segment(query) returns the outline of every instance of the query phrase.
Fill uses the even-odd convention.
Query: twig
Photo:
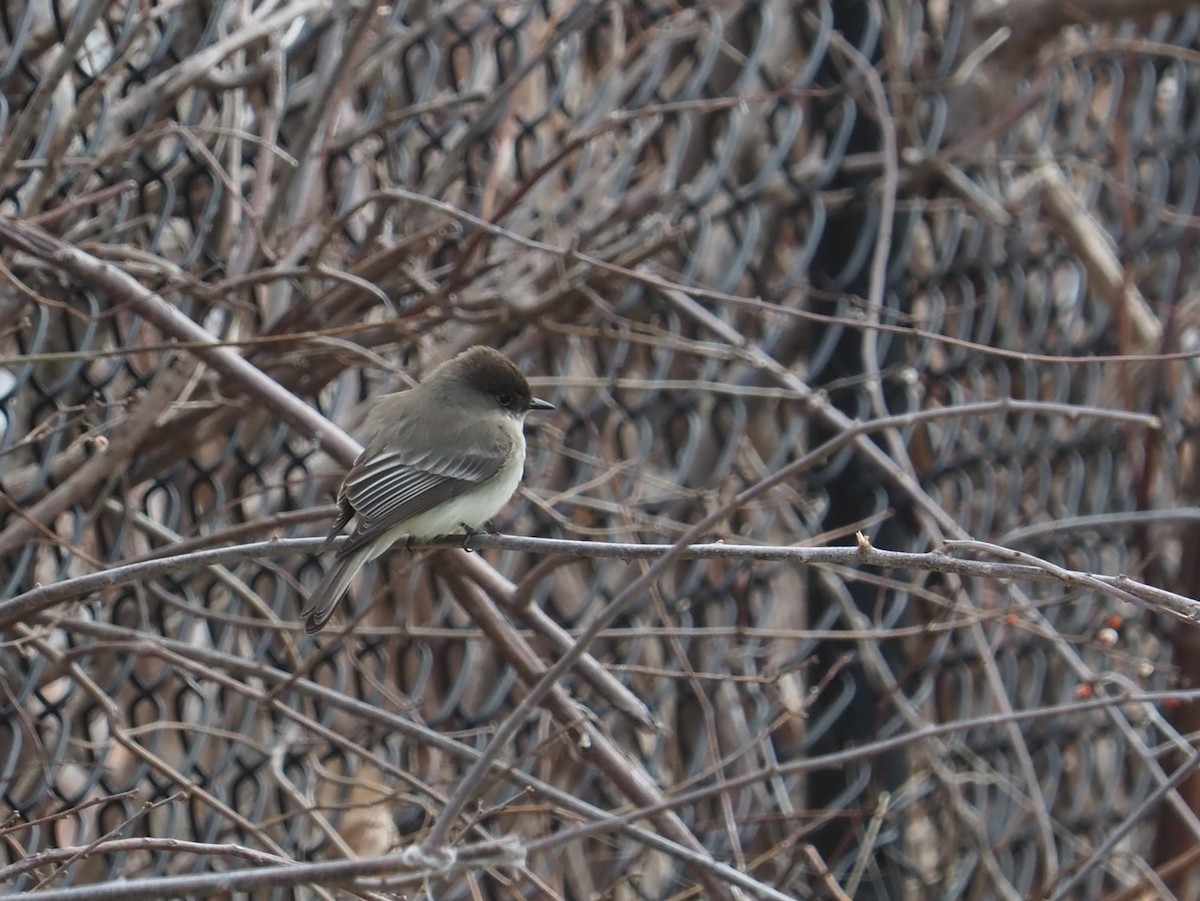
[[[1181,13],[1195,8],[1195,0],[1070,0],[1014,0],[991,8],[972,25],[981,32],[989,33],[1002,28],[1011,29],[1011,37],[1003,51],[1008,66],[1014,65],[1013,61],[1023,62],[1034,55],[1063,29],[1071,25],[1113,22],[1133,18],[1149,19],[1162,13]]]
[[[323,446],[343,464],[349,466],[361,448],[340,429],[237,353],[217,343],[212,334],[121,269],[55,237],[41,229],[19,219],[0,217],[0,242],[30,254],[66,272],[99,292],[112,296],[115,302],[128,304],[152,322],[167,335],[196,344],[190,351],[281,418],[298,428],[302,433],[318,437]]]
[[[107,480],[133,456],[152,432],[163,413],[169,409],[185,386],[191,373],[197,367],[194,360],[169,359],[149,390],[129,415],[113,431],[113,437],[103,453],[98,453],[68,476],[65,481],[30,508],[19,511],[21,515],[0,534],[0,557],[8,555],[24,544],[41,536],[41,530],[48,527],[60,513],[79,502]]]
[[[796,758],[767,769],[730,776],[724,790],[738,790],[775,777],[842,769],[852,764],[875,759],[933,739],[959,737],[974,729],[993,729],[998,725],[1057,719],[1090,711],[1117,708],[1134,704],[1160,704],[1168,701],[1185,703],[1200,701],[1200,689],[1113,695],[1038,708],[983,715],[930,724],[924,727],[827,754]],[[604,831],[608,827],[636,822],[658,812],[656,807],[612,814],[603,822],[592,822],[568,828],[545,838],[531,840],[526,846],[530,854]],[[675,793],[663,803],[673,807],[689,807],[707,799],[718,789],[714,784]]]
[[[261,679],[265,684],[276,685],[293,681],[291,674],[252,659],[190,644],[156,635],[151,638],[133,629],[82,619],[55,619],[54,625],[108,643],[124,643],[129,653],[171,659],[168,655],[185,658],[248,680]],[[466,760],[479,760],[480,752],[441,733],[370,703],[303,678],[294,682],[293,688],[321,707],[344,712],[411,740],[416,744]],[[668,839],[655,830],[636,826],[630,822],[617,824],[614,828],[652,849],[660,851],[688,864],[708,870],[729,884],[771,901],[791,901],[790,897],[704,854],[699,854]],[[612,820],[612,814],[530,775],[496,761],[493,768],[516,784],[537,792],[558,808],[599,824],[599,829],[605,829]],[[664,799],[664,809],[675,806],[671,799]],[[291,709],[275,702],[286,714]],[[265,699],[267,692],[258,692]]]
[[[1120,575],[1096,575],[1028,563],[1001,563],[963,559],[938,551],[918,553],[883,550],[872,546],[836,547],[761,546],[708,543],[688,546],[680,555],[680,559],[732,559],[791,562],[807,565],[869,566],[884,569],[929,571],[988,579],[1047,584],[1085,585],[1090,588],[1193,622],[1200,621],[1200,601]],[[38,587],[14,598],[0,602],[0,631],[25,617],[94,592],[202,566],[222,565],[293,553],[311,553],[325,547],[324,537],[270,540],[147,560]],[[582,558],[655,559],[674,549],[677,545],[621,543],[500,535],[475,535],[470,546],[478,550],[492,549],[573,556]],[[414,548],[451,548],[461,545],[461,538],[448,538],[414,542]],[[987,544],[952,543],[954,549],[971,549],[1008,554],[1010,550]]]
[[[235,892],[248,892],[257,889],[319,884],[331,886],[360,884],[369,877],[390,876],[408,873],[414,881],[465,870],[497,866],[520,866],[524,860],[524,849],[515,839],[503,838],[492,842],[482,842],[462,847],[455,854],[432,858],[413,847],[391,854],[367,858],[302,864],[298,863],[204,874],[109,882],[93,886],[38,892],[38,898],[47,901],[121,901],[128,899],[148,899]],[[27,897],[23,895],[0,895],[0,901]]]
[[[85,855],[138,853],[160,851],[175,854],[239,858],[264,866],[290,863],[291,859],[233,843],[215,844],[168,838],[140,837],[134,838],[105,840],[84,846],[49,848],[20,859],[0,869],[0,882],[10,881],[29,871],[42,867],[63,865],[78,857]],[[109,798],[101,798],[96,803],[109,802]]]
[[[3,142],[4,149],[0,154],[0,181],[8,182],[9,171],[18,158],[28,150],[28,143],[34,132],[44,121],[46,110],[52,101],[61,81],[76,63],[78,53],[91,32],[96,20],[109,5],[108,0],[92,0],[85,5],[78,6],[55,56],[37,82],[34,92],[22,106],[19,117]]]
[[[603,773],[637,806],[655,804],[664,797],[649,774],[593,725],[586,710],[577,705],[561,685],[554,685],[546,698],[546,706],[558,722],[576,735],[576,752]],[[499,612],[488,606],[479,588],[450,571],[446,576],[454,587],[458,599],[528,685],[535,685],[545,671],[532,648],[505,623]],[[673,810],[666,817],[656,818],[655,825],[665,836],[696,853],[706,855],[706,849]],[[702,871],[701,878],[711,880],[711,871]],[[713,884],[709,890],[720,894],[720,888]]]
[[[945,411],[921,411],[900,417],[891,417],[866,423],[847,424],[846,430],[810,452],[749,487],[689,528],[644,572],[598,613],[570,650],[559,659],[499,726],[482,755],[463,778],[426,840],[427,848],[436,848],[446,841],[453,822],[469,802],[491,763],[523,724],[525,719],[555,683],[571,669],[595,639],[676,560],[682,556],[688,547],[733,512],[821,460],[828,458],[844,445],[875,446],[863,438],[869,432],[893,426],[897,420],[918,421],[927,414]],[[947,519],[949,515],[939,507],[917,485],[916,492],[929,503],[940,519]],[[888,468],[902,481],[910,481],[905,473],[897,471],[894,462],[888,460]],[[959,531],[957,524],[948,519],[955,533]]]

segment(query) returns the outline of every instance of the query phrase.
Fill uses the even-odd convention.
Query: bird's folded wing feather
[[[357,518],[356,526],[347,543],[339,549],[338,556],[343,557],[370,543],[407,520],[484,483],[499,471],[504,461],[501,455],[438,450],[409,453],[386,451],[358,461],[346,477],[339,500],[350,506]]]

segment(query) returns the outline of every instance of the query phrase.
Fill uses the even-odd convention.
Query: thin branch
[[[670,548],[598,613],[570,650],[558,660],[501,723],[481,756],[462,779],[425,841],[426,848],[435,849],[446,842],[454,822],[476,794],[489,767],[551,688],[572,669],[599,635],[647,590],[672,563],[681,558],[688,547],[731,514],[790,478],[832,455],[841,448],[850,444],[875,446],[863,439],[868,432],[895,426],[897,421],[916,422],[927,413],[943,413],[947,411],[922,411],[899,417],[890,417],[863,424],[848,424],[846,430],[812,451],[752,485],[687,529]],[[933,503],[919,486],[915,486],[918,496],[926,498],[940,519],[948,520],[956,534],[962,530],[945,511]],[[897,471],[894,462],[889,460],[888,467],[902,481],[908,482],[906,474]]]
[[[481,755],[477,750],[412,720],[308,679],[294,680],[292,674],[256,660],[182,642],[159,635],[150,638],[137,630],[79,618],[63,619],[53,620],[53,625],[98,640],[125,647],[130,654],[168,659],[183,658],[242,677],[243,681],[259,680],[268,685],[277,686],[285,683],[321,708],[340,711],[412,740],[414,744],[466,760],[477,760]],[[700,854],[662,836],[657,830],[624,824],[617,829],[636,841],[688,864],[708,870],[729,884],[771,901],[791,901],[790,897],[704,854]],[[612,813],[557,788],[523,771],[498,761],[491,764],[496,771],[515,784],[536,792],[560,809],[577,815],[589,821],[608,821]],[[267,700],[268,692],[252,690],[247,684],[245,694]],[[287,706],[275,700],[275,707],[290,716],[296,715]],[[36,620],[50,622],[40,613]]]
[[[146,288],[125,271],[26,222],[9,217],[0,217],[0,242],[30,254],[62,270],[97,291],[113,298],[114,302],[127,304],[143,315],[167,335],[194,344],[190,351],[209,366],[236,384],[247,394],[305,434],[317,437],[327,451],[348,467],[361,449],[339,428],[240,355],[216,342],[214,336],[165,300],[161,295]]]
[[[124,839],[113,839],[76,847],[49,848],[20,859],[0,869],[0,882],[7,882],[39,867],[60,866],[79,857],[110,854],[140,853],[160,851],[174,854],[193,854],[198,856],[239,858],[264,866],[290,863],[290,859],[245,846],[230,843],[215,844],[164,838],[141,837]],[[106,803],[109,798],[100,798],[95,803]]]
[[[10,554],[23,545],[44,535],[59,514],[86,498],[134,456],[154,430],[159,419],[170,407],[184,389],[197,364],[195,360],[175,358],[167,361],[147,393],[114,431],[113,438],[103,453],[98,453],[81,465],[57,487],[28,509],[19,510],[20,515],[0,535],[0,558]]]
[[[993,729],[998,725],[1059,719],[1093,710],[1102,710],[1134,704],[1157,705],[1168,701],[1184,703],[1200,701],[1200,689],[1122,694],[999,714],[989,714],[930,724],[924,727],[827,754],[796,758],[766,769],[731,776],[723,788],[728,791],[744,788],[777,776],[791,776],[828,770],[841,770],[852,764],[876,759],[937,738],[959,737],[974,729]],[[539,839],[531,840],[526,847],[529,855],[601,832],[607,827],[636,822],[659,812],[654,807],[612,814],[607,821],[582,824]],[[674,807],[690,807],[709,798],[716,789],[713,784],[675,793],[663,803]]]
[[[251,891],[257,889],[307,885],[354,886],[369,890],[368,878],[408,874],[408,881],[418,881],[468,870],[497,866],[520,866],[524,860],[524,849],[515,838],[504,838],[491,842],[480,842],[457,849],[453,855],[431,858],[413,846],[392,854],[366,858],[302,864],[298,863],[204,874],[108,882],[93,886],[36,892],[40,900],[49,901],[122,901],[126,899],[147,899]],[[3,895],[0,901],[25,897],[21,895]]]
[[[1002,53],[1007,65],[1033,57],[1063,29],[1073,25],[1090,25],[1136,18],[1148,20],[1162,13],[1183,13],[1196,7],[1196,0],[1051,0],[1013,0],[991,8],[972,23],[973,29],[982,34],[988,34],[1002,28],[1009,29],[1012,35]]]
[[[1200,601],[1120,575],[1097,575],[1034,563],[1002,563],[964,559],[940,551],[902,552],[879,549],[870,545],[821,547],[734,545],[721,542],[690,545],[679,553],[679,559],[781,561],[804,565],[868,566],[883,569],[925,571],[995,580],[1085,587],[1193,622],[1200,621]],[[115,587],[199,567],[221,565],[299,553],[312,553],[325,547],[324,537],[263,541],[158,558],[69,579],[36,588],[0,603],[0,630],[56,605]],[[678,547],[673,544],[645,544],[555,539],[497,534],[474,536],[469,543],[473,550],[502,550],[581,557],[631,560],[660,558]],[[948,550],[980,550],[1012,557],[1020,553],[995,545],[964,540],[947,542]],[[413,548],[453,548],[461,546],[462,538],[450,537],[413,542]],[[345,539],[340,539],[330,547],[336,548]]]

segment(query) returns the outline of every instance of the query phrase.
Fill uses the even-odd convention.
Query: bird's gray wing
[[[504,461],[503,455],[449,450],[430,450],[410,452],[386,450],[371,456],[362,455],[346,476],[338,501],[344,512],[348,506],[357,518],[356,526],[348,541],[338,551],[338,557],[344,557],[371,543],[407,520],[480,485],[496,475]]]

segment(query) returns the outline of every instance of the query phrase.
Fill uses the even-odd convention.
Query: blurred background
[[[0,599],[151,556],[325,533],[346,455],[262,392],[270,382],[353,434],[371,397],[405,387],[466,345],[489,343],[515,358],[558,411],[530,423],[526,486],[494,524],[505,534],[661,544],[854,423],[936,410],[863,433],[730,514],[704,538],[751,546],[852,545],[859,530],[878,548],[928,553],[955,536],[995,542],[1059,566],[1198,595],[1196,440],[1200,301],[1194,218],[1200,184],[1200,7],[1185,2],[825,0],[697,3],[514,2],[365,4],[312,0],[190,3],[43,0],[0,7],[0,262]],[[466,866],[425,882],[354,889],[373,897],[631,899],[733,896],[717,860],[786,897],[879,899],[1200,898],[1200,786],[1194,778],[1196,628],[1105,591],[922,570],[798,564],[764,555],[676,562],[590,648],[611,682],[571,675],[562,685],[583,707],[544,705],[523,727],[453,833],[462,845],[514,834],[530,844],[522,865]],[[15,892],[147,886],[168,875],[214,876],[197,894],[221,896],[220,873],[279,862],[373,855],[422,840],[471,761],[541,667],[561,655],[548,622],[575,634],[650,565],[618,554],[566,560],[523,581],[533,611],[512,609],[482,568],[521,583],[547,554],[520,550],[394,552],[366,570],[328,631],[308,639],[296,616],[328,561],[309,547],[214,563],[188,561],[0,623],[0,885]],[[201,333],[260,372],[250,383],[215,364]],[[333,888],[259,886],[254,897],[333,897]],[[674,806],[632,827],[614,818],[658,800]],[[52,236],[75,250],[66,262],[28,235]],[[120,288],[107,263],[159,298]]]

